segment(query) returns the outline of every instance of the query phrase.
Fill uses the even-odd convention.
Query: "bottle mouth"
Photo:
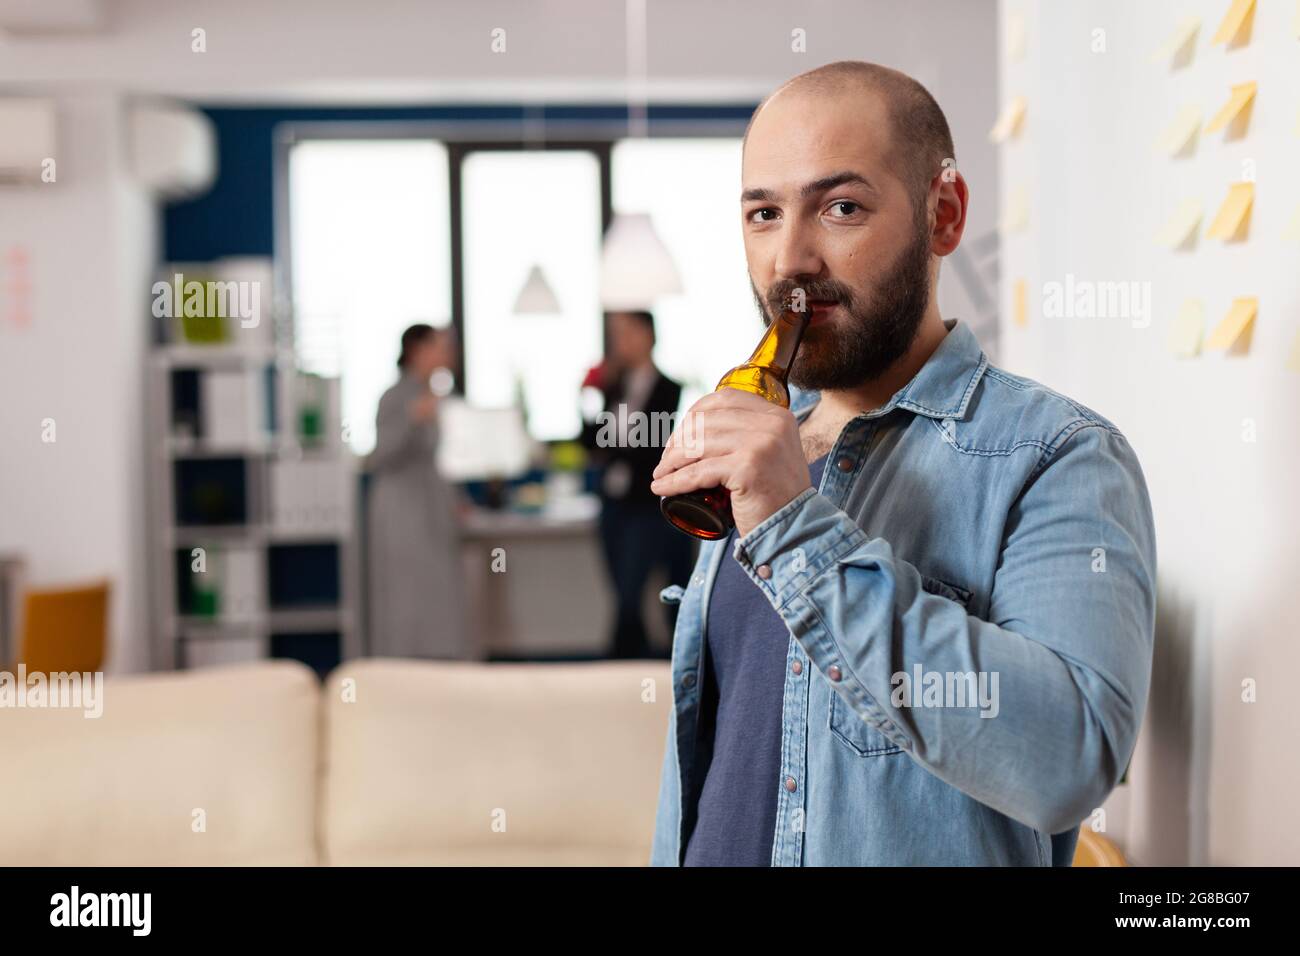
[[[661,498],[660,505],[663,516],[677,529],[690,536],[705,540],[718,540],[729,535],[731,527],[722,515],[696,496],[686,495]]]

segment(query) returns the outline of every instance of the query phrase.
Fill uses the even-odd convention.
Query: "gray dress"
[[[436,470],[439,431],[436,419],[421,424],[410,420],[409,403],[429,391],[427,382],[405,375],[380,400],[376,421],[376,445],[366,462],[372,476],[368,505],[369,649],[373,656],[414,658],[479,659],[479,655],[467,627],[464,603],[466,594],[453,490]]]

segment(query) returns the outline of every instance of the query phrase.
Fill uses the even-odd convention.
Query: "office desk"
[[[548,518],[543,515],[476,510],[463,519],[462,544],[470,592],[470,621],[482,646],[494,657],[600,656],[606,652],[613,607],[595,518]],[[504,548],[505,572],[493,572],[494,550]],[[651,635],[652,640],[667,645],[666,627]]]

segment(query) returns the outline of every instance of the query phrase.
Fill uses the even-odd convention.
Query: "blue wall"
[[[501,127],[522,131],[526,113],[523,106],[441,106],[437,107],[332,109],[328,108],[215,108],[203,110],[216,127],[219,170],[212,190],[196,199],[167,206],[164,215],[164,246],[166,262],[204,261],[224,256],[245,255],[272,256],[274,249],[274,131],[277,124],[289,121],[301,122],[446,121],[482,123],[486,131],[499,132]],[[657,106],[648,110],[649,127],[663,121],[747,121],[754,106]],[[545,123],[625,122],[628,114],[624,107],[548,106],[527,118]]]

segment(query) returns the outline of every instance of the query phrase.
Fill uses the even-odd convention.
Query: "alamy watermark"
[[[1130,280],[1122,281],[1105,281],[1077,280],[1072,273],[1067,273],[1064,282],[1050,281],[1043,284],[1043,306],[1042,313],[1045,318],[1065,318],[1130,319],[1133,328],[1146,328],[1152,323],[1151,282]]]
[[[103,715],[103,672],[28,672],[25,663],[18,663],[17,674],[0,670],[0,708],[82,709],[84,718],[97,719]]]
[[[133,936],[149,936],[151,931],[151,892],[98,893],[82,891],[75,883],[68,892],[55,893],[50,899],[51,909],[49,920],[52,927],[111,927],[130,928]]]
[[[151,290],[153,294],[152,315],[157,318],[170,318],[181,317],[192,318],[215,317],[238,318],[242,328],[254,328],[260,323],[260,282],[250,280],[202,281],[185,279],[183,273],[174,273],[171,283],[161,280],[154,283]]]
[[[981,719],[996,717],[1000,711],[999,696],[999,672],[971,672],[927,671],[918,663],[913,666],[910,676],[906,671],[895,672],[891,678],[892,690],[890,700],[894,708],[915,707],[940,707],[963,708],[979,707]]]
[[[690,459],[701,457],[703,453],[703,418],[697,413],[656,412],[650,413],[638,410],[629,410],[626,404],[620,403],[616,408],[603,410],[597,416],[598,429],[595,440],[598,447],[607,448],[666,447],[671,437]]]

